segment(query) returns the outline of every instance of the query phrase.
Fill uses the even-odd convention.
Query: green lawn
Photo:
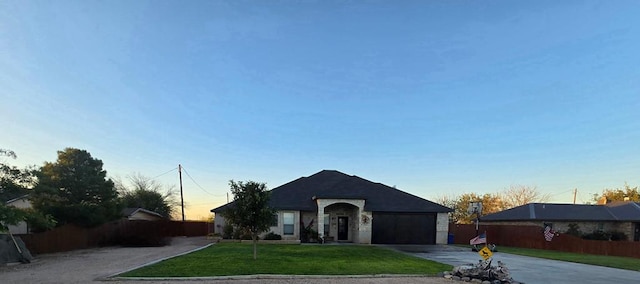
[[[640,271],[640,258],[635,258],[611,256],[585,254],[571,253],[547,250],[534,249],[510,247],[498,247],[498,253],[502,252],[507,253],[541,258],[557,260],[580,263],[602,266],[624,269],[636,271]]]
[[[252,244],[226,243],[219,243],[205,249],[182,256],[163,261],[157,264],[144,267],[118,276],[125,277],[195,277],[264,274],[299,275],[363,275],[386,274],[408,274],[433,275],[443,271],[450,270],[452,266],[431,261],[408,255],[384,248],[373,246],[347,245],[290,245],[262,244],[258,246],[258,260],[252,260]]]

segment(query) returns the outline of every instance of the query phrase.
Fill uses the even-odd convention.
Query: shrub
[[[582,235],[582,233],[579,228],[579,225],[575,223],[570,223],[572,224],[568,224],[568,229],[565,233],[572,236],[581,237]]]
[[[271,232],[269,232],[269,233],[265,235],[264,240],[282,240],[282,236],[278,234]]]
[[[623,232],[613,231],[609,233],[611,234],[610,240],[615,241],[623,241],[627,240],[627,237]]]
[[[233,238],[234,230],[233,226],[229,224],[226,224],[223,228],[223,236],[222,234],[223,239],[231,239]]]
[[[600,231],[596,230],[591,233],[587,234],[585,234],[581,237],[584,239],[591,240],[609,240],[610,236],[609,234],[603,231]]]
[[[232,237],[232,239],[238,240],[241,239],[242,231],[239,229],[234,229]]]
[[[240,239],[243,240],[252,240],[252,236],[250,232],[246,231],[240,235]],[[260,239],[258,236],[257,239]]]

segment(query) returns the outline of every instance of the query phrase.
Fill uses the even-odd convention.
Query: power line
[[[567,193],[575,191],[573,190],[575,189],[572,189],[565,191],[549,195],[549,197],[557,196],[558,195]]]
[[[174,168],[168,171],[156,176],[150,179],[152,180],[156,179],[162,176],[174,171],[178,169],[177,167],[175,168]]]
[[[185,168],[186,167],[182,166],[182,169],[185,173],[194,183],[194,184],[204,192],[210,195],[215,196],[223,196],[227,194],[222,194],[216,195],[211,193],[206,190],[201,186],[193,179]]]

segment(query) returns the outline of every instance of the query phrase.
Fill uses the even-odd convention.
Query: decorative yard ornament
[[[484,260],[480,260],[476,265],[471,264],[454,267],[451,272],[445,272],[445,278],[450,278],[453,276],[457,277],[456,279],[461,279],[468,282],[472,279],[476,279],[482,281],[488,281],[492,283],[520,283],[513,280],[507,267],[500,261],[498,261],[498,266],[491,266],[492,258],[488,258]]]

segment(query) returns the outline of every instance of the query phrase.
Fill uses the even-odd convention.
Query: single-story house
[[[571,224],[577,225],[579,230],[584,233],[590,233],[596,231],[612,232],[614,231],[624,233],[629,240],[640,241],[640,203],[626,201],[624,202],[615,202],[599,205],[562,204],[544,203],[531,203],[484,216],[480,218],[481,224],[512,225],[530,225],[543,226],[545,223],[551,225],[555,231],[562,232],[569,230]]]
[[[32,205],[29,199],[28,200],[29,195],[21,195],[23,196],[16,197],[6,201],[5,203],[6,205],[22,209],[28,209],[32,208]],[[30,233],[28,225],[25,221],[22,221],[17,224],[8,226],[9,232],[12,234],[26,234]]]
[[[302,226],[309,226],[326,240],[340,241],[367,244],[446,244],[448,232],[448,214],[452,209],[383,184],[374,182],[352,175],[333,170],[324,170],[308,177],[302,177],[271,190],[270,206],[277,211],[270,231],[279,234],[286,240],[300,240]],[[215,233],[222,233],[225,223],[223,212],[230,206],[234,206],[232,202],[211,210],[215,215]]]
[[[125,208],[121,211],[121,215],[129,220],[140,220],[153,221],[162,220],[163,216],[159,213],[141,208]]]

